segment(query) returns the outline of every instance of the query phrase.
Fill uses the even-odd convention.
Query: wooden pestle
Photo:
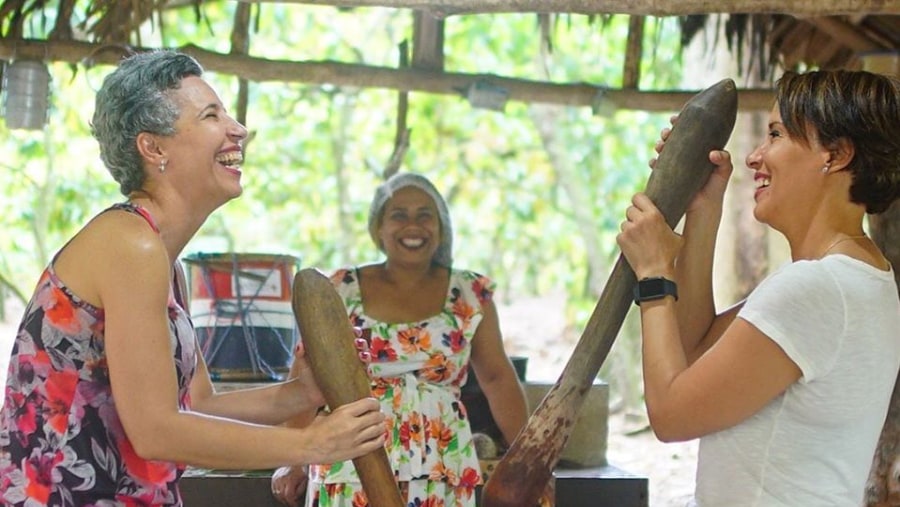
[[[332,409],[363,398],[372,397],[369,378],[364,364],[359,358],[355,343],[356,336],[352,328],[344,305],[329,279],[319,271],[311,268],[298,270],[293,282],[292,305],[311,370],[328,404]],[[358,473],[365,493],[372,507],[405,507],[385,450],[381,448],[366,455],[353,459],[353,463]]]
[[[581,405],[611,347],[632,303],[632,289],[636,281],[634,273],[621,253],[601,296],[562,374],[533,413],[487,481],[481,497],[483,507],[529,507],[537,505],[574,425]],[[670,226],[674,227],[683,215],[690,200],[705,183],[714,168],[708,157],[708,152],[724,148],[734,126],[737,110],[737,93],[734,81],[725,79],[693,96],[683,107],[648,180],[646,193],[663,214]]]

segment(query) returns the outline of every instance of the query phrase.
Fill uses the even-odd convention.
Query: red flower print
[[[339,483],[330,483],[325,485],[326,493],[328,497],[333,497],[341,493],[344,488],[344,485]]]
[[[397,361],[397,352],[391,347],[390,342],[380,338],[373,338],[370,344],[369,352],[374,361],[382,362],[391,361]]]
[[[352,500],[352,507],[368,507],[369,503],[367,498],[364,492],[360,491],[355,491]]]
[[[474,489],[466,488],[462,487],[458,487],[454,489],[455,494],[458,499],[466,499],[471,498],[474,492]]]
[[[51,427],[59,434],[65,434],[68,424],[69,409],[73,398],[78,379],[77,374],[73,371],[51,371],[48,375],[46,383],[47,406],[45,415]]]
[[[153,505],[152,496],[148,495],[141,495],[142,497],[149,496],[149,499],[143,500],[119,494],[120,495],[116,495],[116,500],[121,503],[122,507],[143,507],[147,505]]]
[[[352,283],[353,279],[353,271],[348,269],[340,269],[331,274],[330,280],[334,286],[338,286],[344,284]]]
[[[397,337],[401,344],[403,351],[407,354],[413,354],[421,350],[428,350],[431,346],[431,341],[430,334],[426,329],[417,327],[404,330],[398,332]]]
[[[410,500],[408,504],[411,507],[444,507],[445,504],[443,499],[435,495],[431,495],[425,499],[417,498]]]
[[[75,311],[70,300],[64,292],[59,287],[52,287],[49,300],[45,302],[44,310],[47,321],[55,327],[59,328],[63,332],[69,334],[76,334],[80,329],[80,323],[75,316]]]
[[[376,383],[372,385],[371,389],[373,396],[380,399],[384,396],[387,391],[388,387],[385,383]]]
[[[163,486],[168,482],[174,480],[176,471],[175,467],[167,462],[157,461],[145,460],[137,455],[128,439],[119,440],[118,445],[123,460],[131,476],[144,481],[149,485],[158,485]]]
[[[470,467],[464,469],[456,489],[458,493],[462,490],[473,490],[479,483],[480,485],[482,479],[479,471]]]
[[[422,418],[420,413],[414,411],[409,414],[409,418],[407,420],[403,421],[400,427],[400,441],[403,448],[407,450],[411,447],[411,443],[414,442],[421,445],[423,438],[423,433]]]
[[[44,371],[49,368],[51,363],[50,358],[46,351],[42,350],[37,350],[34,355],[31,357],[30,361],[35,371]]]
[[[492,298],[492,292],[488,284],[488,279],[482,276],[480,276],[472,282],[471,287],[474,293],[482,305],[491,300]]]
[[[7,392],[6,402],[13,408],[16,429],[21,435],[23,442],[37,430],[37,422],[36,417],[37,409],[33,399],[26,398],[24,395],[18,392]]]
[[[25,493],[27,497],[38,502],[39,505],[46,505],[52,490],[52,472],[55,466],[63,460],[63,456],[61,452],[51,454],[39,455],[40,450],[35,450],[35,453],[24,465],[27,482]]]
[[[457,353],[465,347],[467,342],[461,329],[454,329],[443,335],[442,343],[446,346],[450,348],[452,353]]]
[[[446,356],[441,353],[436,353],[427,360],[420,373],[422,378],[427,381],[437,383],[446,381],[452,374],[454,370],[453,364],[449,362]]]

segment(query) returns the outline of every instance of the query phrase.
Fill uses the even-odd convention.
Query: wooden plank
[[[802,16],[821,16],[871,14],[900,14],[900,0],[781,0],[682,0],[678,1],[664,0],[443,0],[439,1],[417,0],[239,0],[245,2],[296,3],[301,4],[349,7],[374,7],[405,8],[426,10],[438,15],[519,12],[597,14],[620,14],[662,16],[677,16],[695,14],[732,13],[759,14],[769,13]]]
[[[231,75],[257,82],[274,81],[385,89],[457,96],[462,100],[463,91],[474,82],[483,81],[507,90],[511,101],[585,107],[593,107],[601,98],[616,109],[655,112],[677,112],[698,90],[659,91],[616,89],[588,83],[555,83],[485,74],[453,73],[409,68],[401,69],[324,61],[279,61],[244,55],[216,53],[193,45],[177,48],[197,58],[206,70]],[[0,59],[29,58],[88,65],[115,64],[130,50],[141,51],[148,49],[72,41],[53,41],[0,39]],[[774,95],[771,89],[746,89],[738,91],[740,111],[768,111],[773,103]]]

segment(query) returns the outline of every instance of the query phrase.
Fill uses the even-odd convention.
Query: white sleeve
[[[833,366],[841,350],[845,335],[845,307],[839,285],[830,273],[817,262],[802,261],[792,263],[775,272],[755,289],[748,298],[738,317],[746,320],[775,342],[802,371],[801,382],[808,382],[828,372]]]

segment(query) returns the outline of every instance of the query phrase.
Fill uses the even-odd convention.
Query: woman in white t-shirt
[[[755,506],[774,507],[859,506],[900,364],[900,302],[892,266],[862,228],[865,214],[884,212],[900,194],[900,105],[898,80],[865,72],[821,71],[802,74],[786,73],[779,81],[765,139],[745,160],[756,182],[754,217],[783,234],[789,243],[792,261],[769,276],[742,302],[716,315],[712,289],[712,259],[727,181],[733,169],[726,151],[712,151],[709,158],[717,167],[706,185],[689,205],[682,235],[675,234],[646,195],[635,195],[617,241],[639,279],[662,277],[672,282],[654,282],[662,297],[641,302],[645,399],[652,427],[661,441],[700,439],[695,501],[698,506]],[[657,147],[662,150],[668,128]]]

